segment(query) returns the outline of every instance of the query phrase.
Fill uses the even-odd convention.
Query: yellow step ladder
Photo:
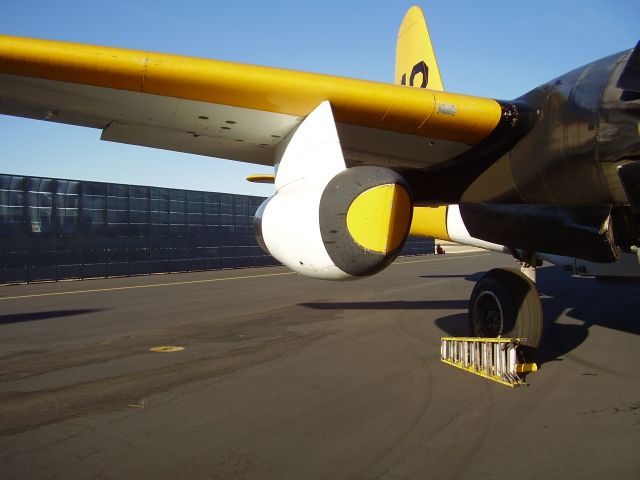
[[[441,337],[441,361],[450,365],[511,387],[526,385],[521,375],[537,371],[537,365],[533,363],[519,363],[519,356],[517,350],[524,339],[514,338],[447,337]]]

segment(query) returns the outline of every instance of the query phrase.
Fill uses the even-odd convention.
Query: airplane
[[[275,192],[258,209],[255,219],[256,236],[263,248],[288,268],[310,277],[333,280],[351,280],[374,274],[393,263],[409,234],[449,240],[512,255],[522,265],[520,269],[491,269],[476,283],[469,304],[469,328],[476,337],[523,337],[532,352],[542,341],[542,310],[535,283],[535,270],[544,258],[577,274],[637,279],[640,269],[640,45],[576,69],[510,101],[445,92],[424,14],[415,5],[406,12],[397,38],[395,85],[296,71],[158,53],[0,35],[0,114],[99,128],[103,140],[223,158],[274,167],[274,174],[251,176],[249,181],[274,182]]]

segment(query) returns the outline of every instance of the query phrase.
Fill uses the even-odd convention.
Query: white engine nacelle
[[[393,170],[380,167],[354,167],[347,170],[329,101],[325,101],[315,108],[291,134],[281,142],[275,154],[275,194],[264,202],[257,211],[255,219],[256,236],[265,250],[278,260],[293,270],[311,277],[337,280],[346,279],[372,274],[384,268],[395,259],[402,247],[408,234],[412,215],[412,202],[409,188],[405,180]]]
[[[310,277],[326,279],[341,280],[373,274],[388,266],[398,255],[408,235],[412,214],[412,202],[409,188],[405,180],[395,171],[380,167],[353,167],[340,172],[323,185],[302,179],[279,188],[276,194],[265,201],[257,211],[254,224],[258,241],[268,253],[293,270]]]

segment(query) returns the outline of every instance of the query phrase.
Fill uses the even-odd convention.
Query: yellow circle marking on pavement
[[[171,346],[165,345],[167,346],[159,346],[150,348],[150,351],[155,352],[165,353],[170,352],[176,352],[184,350],[184,347],[178,346]]]

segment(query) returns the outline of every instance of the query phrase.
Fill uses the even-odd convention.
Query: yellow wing
[[[346,160],[350,164],[382,165],[400,168],[422,168],[434,166],[459,155],[488,136],[501,119],[501,107],[495,100],[338,77],[235,63],[123,49],[0,35],[0,113],[102,129],[102,139],[106,140],[270,165],[277,145],[322,101],[329,100],[332,106]]]

